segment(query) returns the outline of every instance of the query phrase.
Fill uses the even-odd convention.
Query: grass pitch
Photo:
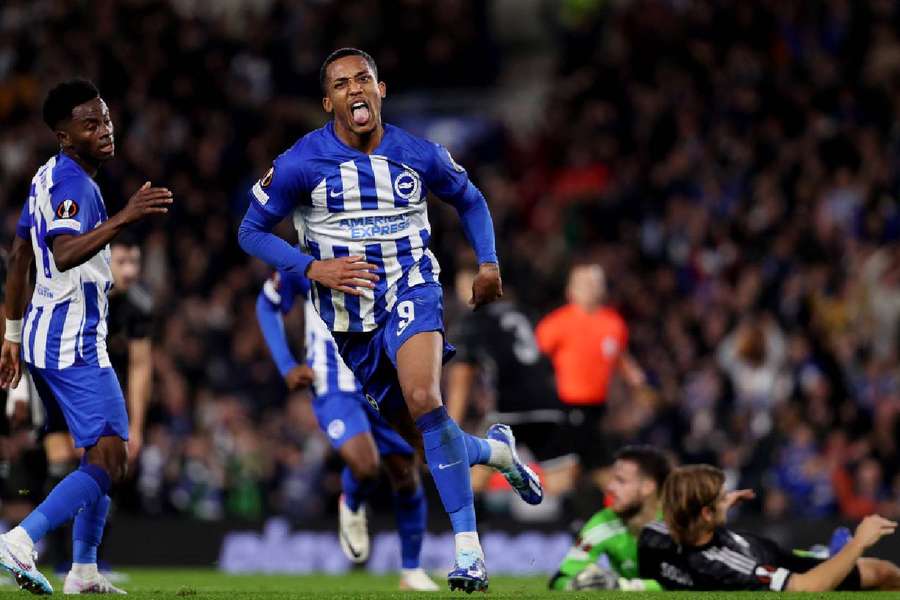
[[[368,600],[382,600],[392,598],[429,598],[435,600],[469,598],[462,592],[416,593],[397,591],[398,577],[369,575],[361,571],[339,576],[227,575],[211,570],[163,569],[127,569],[130,580],[119,585],[129,592],[129,599],[224,600],[351,599]],[[490,589],[485,596],[472,594],[473,600],[486,597],[492,600],[551,598],[558,600],[606,600],[614,598],[621,600],[640,600],[670,598],[681,600],[696,598],[704,600],[758,600],[791,597],[809,600],[857,600],[872,598],[882,599],[897,598],[897,593],[866,593],[784,594],[758,592],[668,593],[599,592],[579,593],[549,592],[546,588],[546,579],[542,577],[519,578],[497,576],[491,578]],[[24,600],[33,596],[12,587],[1,587],[0,598],[17,598]],[[50,576],[56,595],[62,595],[62,581]],[[446,589],[446,581],[441,577],[436,579]]]

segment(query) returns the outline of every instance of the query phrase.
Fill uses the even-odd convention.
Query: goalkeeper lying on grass
[[[629,446],[617,453],[613,467],[612,478],[607,490],[613,500],[612,505],[596,514],[585,524],[574,544],[565,557],[558,571],[550,580],[549,587],[555,590],[614,589],[629,590],[660,590],[660,585],[653,580],[638,579],[637,539],[643,527],[661,516],[659,495],[671,468],[668,459],[658,450],[649,446]],[[597,565],[598,558],[605,555],[612,570],[606,570]]]

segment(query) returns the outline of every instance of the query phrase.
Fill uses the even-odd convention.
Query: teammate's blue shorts
[[[396,370],[396,358],[399,348],[411,337],[419,333],[434,331],[444,334],[442,289],[439,284],[427,283],[406,289],[398,295],[392,311],[378,329],[364,333],[332,333],[341,356],[363,387],[364,392],[379,408],[381,412],[390,412],[405,405]],[[447,362],[455,353],[455,348],[444,339],[443,362]]]
[[[48,428],[53,418],[63,417],[73,438],[75,447],[88,448],[96,444],[101,437],[113,435],[128,441],[129,422],[124,397],[114,369],[88,365],[68,367],[64,369],[44,369],[28,364],[28,368],[46,411]]]
[[[362,433],[371,433],[381,455],[399,454],[404,455],[412,455],[414,451],[401,435],[392,429],[388,424],[370,405],[362,393],[342,392],[335,392],[313,397],[313,408],[321,430],[325,433],[334,449],[338,450],[350,439]]]

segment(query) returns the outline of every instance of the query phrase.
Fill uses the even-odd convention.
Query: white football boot
[[[346,506],[343,494],[339,497],[339,538],[341,548],[345,555],[351,562],[359,564],[366,562],[370,553],[370,544],[367,523],[366,509],[364,505],[360,505],[355,513]]]
[[[98,571],[96,565],[74,565],[67,575],[64,582],[63,591],[64,594],[127,594],[127,592],[114,586],[105,576]]]
[[[0,565],[14,577],[19,587],[32,593],[40,595],[53,593],[53,589],[49,582],[37,569],[35,565],[36,554],[31,540],[25,532],[19,526],[0,536]]]
[[[424,592],[439,591],[440,589],[437,583],[432,580],[425,570],[420,567],[413,569],[402,569],[400,584],[399,586],[401,591],[417,591]]]

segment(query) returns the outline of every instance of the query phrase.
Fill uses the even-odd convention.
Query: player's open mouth
[[[356,101],[351,106],[351,115],[355,124],[360,125],[364,125],[370,120],[370,111],[367,103],[363,101]]]
[[[114,151],[114,140],[109,140],[109,141],[100,145],[99,148],[100,151],[106,153],[110,153]]]

